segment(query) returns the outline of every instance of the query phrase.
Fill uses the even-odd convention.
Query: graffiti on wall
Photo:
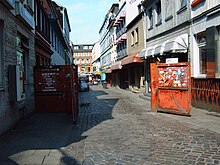
[[[192,88],[191,92],[192,98],[192,105],[196,107],[203,108],[210,110],[216,111],[220,111],[220,80],[218,79],[196,79],[192,78]]]

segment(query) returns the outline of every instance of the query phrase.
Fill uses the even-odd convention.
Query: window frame
[[[160,0],[156,2],[156,10],[157,16],[157,20],[156,24],[160,23],[162,20],[162,10],[161,1]]]
[[[148,9],[148,29],[154,28],[153,27],[153,20],[154,22],[153,17],[153,8],[149,8],[151,9]]]
[[[135,34],[133,30],[131,33],[131,46],[135,45],[134,44],[134,39],[135,41],[134,37],[135,39]]]
[[[139,33],[138,26],[135,30],[135,44],[138,44],[139,40]]]
[[[180,0],[179,3],[180,8],[178,9],[181,9],[187,6],[188,2],[188,0]]]
[[[206,56],[205,60],[203,55],[207,56],[206,49],[206,41],[205,34],[200,36],[199,35],[197,42],[198,42],[199,56],[199,75],[202,75],[206,76],[207,75],[207,58]],[[205,68],[205,72],[203,68],[204,68],[203,66],[206,66]],[[206,54],[203,54],[204,53]]]

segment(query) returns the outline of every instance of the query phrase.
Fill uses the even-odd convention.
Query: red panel
[[[75,121],[77,117],[78,113],[78,86],[77,67],[75,66],[71,66],[67,65],[65,66],[52,66],[36,67],[35,70],[35,110],[38,112],[59,112],[72,113],[73,117],[73,121]]]
[[[157,64],[157,74],[158,84],[156,88],[157,89],[157,93],[156,97],[157,103],[156,107],[157,111],[169,112],[172,113],[186,115],[190,115],[191,106],[191,99],[190,94],[191,96],[190,88],[191,84],[190,83],[190,72],[189,65],[188,63],[166,64],[162,63],[164,64]]]
[[[171,112],[177,114],[190,115],[190,106],[189,104],[190,100],[188,92],[188,90],[184,91],[180,90],[174,90],[166,89],[168,90],[161,89],[163,90],[158,90],[158,101],[157,110],[160,111],[167,112]]]
[[[151,108],[154,110],[158,109],[156,108],[157,104],[157,93],[158,79],[156,70],[157,66],[156,63],[152,63],[150,64],[150,68],[151,74],[150,72],[151,76]]]

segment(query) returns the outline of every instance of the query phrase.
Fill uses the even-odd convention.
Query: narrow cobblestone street
[[[90,91],[80,93],[80,110],[78,122],[73,127],[70,117],[62,114],[34,114],[31,118],[24,122],[4,136],[0,138],[0,164],[58,164],[69,165],[76,164],[91,165],[95,164],[100,165],[122,165],[175,164],[196,164],[203,165],[220,164],[220,134],[202,126],[196,125],[191,122],[192,117],[179,116],[153,112],[150,107],[150,101],[146,101],[139,98],[137,94],[115,88],[104,89],[98,85],[96,86],[90,86]],[[217,122],[219,117],[214,117]]]

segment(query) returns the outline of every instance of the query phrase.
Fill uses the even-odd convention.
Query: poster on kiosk
[[[184,115],[186,115],[190,116],[191,105],[190,92],[190,72],[189,65],[187,62],[177,63],[168,62],[166,63],[161,63],[155,64],[156,70],[157,71],[152,71],[154,76],[150,76],[152,77],[152,84],[154,84],[152,87],[152,91],[156,91],[152,93],[152,99],[155,100],[152,104],[152,108],[153,107],[158,111]]]

